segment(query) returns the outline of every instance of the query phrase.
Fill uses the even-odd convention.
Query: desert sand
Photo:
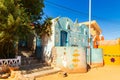
[[[68,76],[67,77],[63,77],[60,73],[60,72],[54,74],[42,76],[40,77],[38,77],[34,80],[120,80],[120,66],[103,66],[105,67],[94,68],[90,69],[87,73],[80,73],[68,74]]]

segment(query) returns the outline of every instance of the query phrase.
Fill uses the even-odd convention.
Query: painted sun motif
[[[73,59],[72,60],[74,67],[77,67],[79,62],[80,62],[79,58],[78,58],[80,55],[78,49],[75,49],[73,55]]]

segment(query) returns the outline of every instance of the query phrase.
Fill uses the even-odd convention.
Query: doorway
[[[60,34],[61,34],[61,35],[60,39],[61,38],[60,42],[60,46],[67,46],[68,42],[68,38],[67,40],[68,36],[68,33],[67,32],[62,30]]]

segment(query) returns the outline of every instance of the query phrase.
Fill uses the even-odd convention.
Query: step
[[[33,60],[23,60],[21,63],[21,65],[27,65],[25,64],[29,65],[27,64],[33,64],[41,62],[36,59]]]
[[[35,64],[31,64],[21,65],[20,68],[22,70],[28,70],[36,68],[41,68],[45,66],[47,66],[47,64],[45,63],[33,63]]]
[[[36,68],[27,70],[21,70],[22,72],[22,74],[29,74],[38,72],[48,70],[50,70],[54,68],[50,66],[45,66],[43,67]]]
[[[30,58],[23,57],[21,63],[21,65],[32,64],[41,62],[36,58],[34,57],[28,57]]]
[[[34,77],[34,79],[38,77],[40,77],[46,75],[52,74],[56,73],[60,71],[60,68],[54,68],[52,69],[39,71],[34,73],[29,74],[25,74],[24,77],[30,78],[28,77]]]
[[[22,60],[30,60],[28,59],[32,60],[36,59],[36,57],[21,57]]]

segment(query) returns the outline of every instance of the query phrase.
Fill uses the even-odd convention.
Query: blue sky
[[[119,37],[120,37],[120,0],[91,0],[92,2],[92,20],[96,20],[102,30],[102,34],[103,34],[106,40],[115,39]],[[54,18],[59,16],[62,17],[68,17],[74,21],[75,21],[77,18],[79,22],[83,22],[88,21],[88,15],[89,7],[88,3],[89,5],[89,0],[45,0],[45,4],[44,13],[45,16],[49,16]]]

